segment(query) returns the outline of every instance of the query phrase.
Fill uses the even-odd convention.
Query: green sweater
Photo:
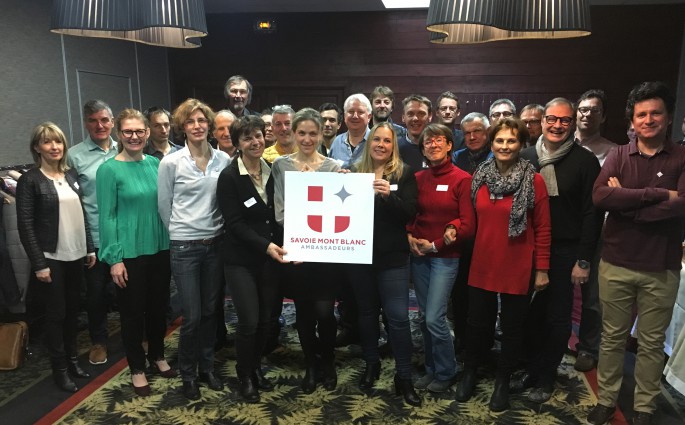
[[[125,258],[134,258],[144,255],[150,255],[169,248],[169,236],[158,214],[157,201],[157,180],[159,160],[150,155],[145,155],[143,160],[135,162],[119,161],[113,158],[102,164],[97,171],[96,183],[97,191],[97,202],[99,211],[100,241],[99,260],[111,265],[121,262]]]

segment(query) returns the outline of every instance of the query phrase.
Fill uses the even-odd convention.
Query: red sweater
[[[534,210],[527,210],[527,227],[524,233],[515,238],[508,238],[508,226],[513,194],[494,201],[490,199],[489,191],[486,185],[480,186],[476,196],[476,209],[478,216],[478,226],[469,276],[469,285],[493,292],[522,295],[528,293],[531,287],[531,281],[535,269],[545,270],[549,269],[551,237],[551,224],[549,199],[545,184],[540,174],[536,173],[534,179],[535,203]]]
[[[471,176],[455,166],[448,160],[442,164],[417,172],[416,177],[418,189],[417,214],[414,220],[407,227],[407,231],[416,238],[425,239],[433,242],[438,252],[426,254],[427,256],[444,258],[448,257],[455,258],[460,256],[460,242],[473,238],[475,231],[475,212],[470,198]],[[445,247],[443,239],[445,228],[451,224],[457,229],[457,242]]]

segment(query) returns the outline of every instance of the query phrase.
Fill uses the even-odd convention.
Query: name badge
[[[440,184],[442,185],[437,185],[436,190],[436,191],[441,192],[446,192],[448,189],[448,185],[444,185]]]
[[[251,198],[244,202],[244,205],[247,207],[245,208],[249,208],[257,203],[257,202],[253,196],[252,198]]]
[[[391,184],[390,187],[390,191],[397,191],[398,189],[398,185],[396,184]]]

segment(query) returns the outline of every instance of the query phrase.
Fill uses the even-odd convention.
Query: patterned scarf
[[[535,196],[533,183],[535,172],[534,168],[526,159],[521,159],[513,166],[509,175],[503,176],[499,171],[493,158],[489,158],[481,164],[473,176],[471,192],[472,201],[475,207],[476,193],[484,183],[490,192],[490,200],[494,200],[502,196],[513,194],[512,206],[509,218],[508,231],[508,237],[513,238],[519,236],[527,229],[527,210],[535,207]]]
[[[540,172],[545,182],[549,196],[559,196],[558,188],[554,164],[559,161],[567,155],[573,147],[574,143],[574,136],[572,133],[554,153],[550,154],[544,145],[543,137],[541,135],[536,144],[536,151],[540,168]]]

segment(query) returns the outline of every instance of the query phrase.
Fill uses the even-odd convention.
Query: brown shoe
[[[103,364],[107,362],[107,346],[100,344],[96,344],[91,347],[89,355],[89,362],[94,365]]]

